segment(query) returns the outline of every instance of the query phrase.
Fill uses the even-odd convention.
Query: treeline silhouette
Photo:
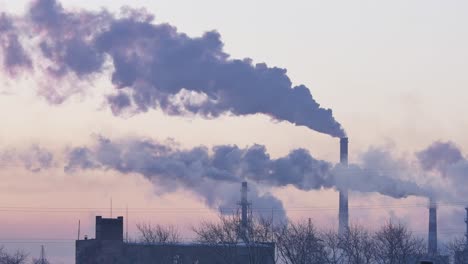
[[[272,218],[264,217],[250,217],[248,223],[247,230],[242,230],[241,220],[238,215],[221,215],[217,221],[206,221],[192,227],[194,234],[193,243],[209,244],[216,245],[212,250],[219,250],[215,254],[223,253],[226,264],[232,264],[234,256],[231,252],[236,252],[236,247],[250,247],[249,254],[250,264],[262,263],[257,256],[258,245],[275,245],[274,255],[270,256],[274,263],[284,264],[391,264],[408,263],[428,256],[426,239],[411,232],[406,225],[400,222],[396,223],[388,221],[376,230],[372,231],[363,226],[353,225],[346,232],[339,234],[334,230],[318,229],[311,220],[276,222]],[[153,244],[157,245],[185,243],[180,232],[176,226],[145,223],[138,223],[137,228],[138,232],[134,238],[126,242],[132,243]],[[462,263],[468,262],[467,254],[458,254],[467,250],[467,241],[463,235],[440,247],[444,254]],[[47,260],[30,259],[26,253],[21,251],[9,253],[0,246],[0,264],[31,264],[52,263]],[[233,250],[220,250],[220,246],[229,248]]]
[[[248,231],[242,231],[241,221],[239,215],[221,215],[218,221],[210,222],[204,222],[192,228],[195,234],[195,243],[200,243],[217,245],[214,250],[218,249],[222,245],[235,249],[236,246],[245,246],[253,248],[249,252],[251,260],[250,264],[261,263],[255,259],[255,250],[259,244],[274,243],[276,248],[273,258],[275,263],[296,264],[388,264],[410,263],[424,258],[437,257],[427,254],[427,242],[423,237],[415,235],[406,225],[400,222],[396,223],[388,221],[375,231],[371,231],[363,226],[353,225],[346,232],[339,234],[334,230],[326,230],[317,228],[311,220],[289,221],[281,223],[274,223],[273,219],[260,217],[249,219]],[[139,237],[135,242],[162,244],[180,243],[181,234],[174,226],[169,226],[145,224],[139,224]],[[457,254],[457,252],[466,252],[467,245],[466,240],[463,236],[440,246],[442,252],[437,252],[436,255],[443,254],[459,261],[468,261],[465,254]],[[226,264],[231,263],[228,256],[226,256]]]

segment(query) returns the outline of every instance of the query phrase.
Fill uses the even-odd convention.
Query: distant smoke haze
[[[286,69],[268,66],[264,63],[254,64],[251,59],[233,59],[224,50],[220,34],[215,31],[207,32],[200,37],[190,37],[168,24],[155,24],[153,16],[145,11],[126,8],[118,16],[107,11],[95,12],[79,10],[65,10],[60,3],[54,0],[37,0],[32,2],[26,15],[14,19],[3,13],[0,21],[0,39],[3,49],[4,67],[9,73],[27,69],[41,72],[53,80],[92,80],[107,73],[105,65],[110,64],[112,73],[109,77],[116,88],[115,92],[106,98],[115,115],[143,112],[153,109],[160,109],[170,115],[196,114],[208,118],[214,118],[227,113],[240,116],[258,114],[264,114],[276,120],[285,121],[336,137],[344,137],[345,133],[342,127],[334,118],[331,110],[321,107],[315,100],[307,87],[303,85],[294,86],[286,73]],[[77,90],[64,91],[49,82],[41,93],[52,103],[61,103]],[[28,54],[21,43],[20,39],[35,47],[29,51],[39,54]]]
[[[38,172],[49,169],[55,166],[54,162],[54,156],[51,151],[36,145],[33,145],[27,148],[13,148],[7,149],[0,151],[0,168],[4,170],[14,168],[24,168],[30,171],[34,172]]]

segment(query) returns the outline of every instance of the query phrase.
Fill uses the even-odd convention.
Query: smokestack
[[[343,234],[347,229],[348,231],[349,224],[348,201],[348,190],[349,189],[345,188],[340,190],[339,195],[339,228],[338,230],[339,234]],[[341,138],[340,141],[340,162],[343,166],[347,166],[348,164],[348,138]]]
[[[466,231],[465,236],[466,238],[465,247],[468,251],[468,206],[466,209],[465,207],[466,213],[465,221],[466,225]]]
[[[248,189],[247,182],[242,182],[241,195],[241,200],[240,204],[241,208],[241,236],[243,240],[247,243],[248,233],[248,208],[250,204],[249,203],[247,199],[247,195]]]
[[[437,207],[435,202],[431,197],[430,201],[429,210],[429,223],[428,244],[428,254],[433,256],[437,254]]]
[[[345,137],[340,139],[340,163],[343,165],[348,165],[348,138]]]

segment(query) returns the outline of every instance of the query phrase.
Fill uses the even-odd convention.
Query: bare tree
[[[250,243],[246,243],[249,250],[250,264],[261,263],[277,263],[279,255],[275,254],[275,250],[270,251],[264,249],[275,247],[275,243],[277,243],[277,235],[278,225],[275,225],[273,219],[273,215],[270,217],[260,216],[253,219],[251,225],[250,224],[249,239]]]
[[[50,262],[46,259],[38,259],[34,258],[32,261],[32,264],[50,264]]]
[[[337,233],[336,231],[330,230],[326,231],[321,234],[321,238],[324,245],[325,252],[326,258],[324,263],[329,264],[339,264],[344,263],[345,255],[345,253],[341,246],[342,242],[340,237]]]
[[[0,264],[25,264],[28,257],[28,255],[27,254],[23,252],[18,250],[12,254],[7,253],[5,249],[2,247],[0,247]]]
[[[326,263],[326,252],[324,244],[320,237],[320,236],[316,229],[310,222],[301,221],[296,223],[290,222],[278,228],[277,237],[277,249],[279,252],[282,261],[287,264],[319,264]]]
[[[197,227],[193,227],[193,230],[197,237],[197,241],[204,244],[212,245],[213,250],[222,260],[226,264],[231,264],[236,263],[237,248],[240,238],[240,220],[238,215],[220,215],[218,222],[203,222]]]
[[[181,241],[181,237],[178,229],[171,225],[167,226],[159,225],[160,224],[154,225],[146,223],[140,223],[136,225],[139,232],[139,242],[143,243],[154,244],[173,244]]]
[[[456,238],[449,242],[446,246],[449,252],[449,253],[453,258],[455,264],[461,264],[468,263],[468,244],[465,237],[461,238]]]
[[[238,214],[231,215],[220,215],[218,222],[205,222],[198,226],[193,228],[193,230],[197,236],[197,241],[201,243],[211,244],[213,249],[225,264],[238,263],[240,252],[246,253],[248,259],[246,263],[252,264],[261,263],[265,263],[266,259],[270,264],[276,261],[274,251],[267,250],[274,246],[274,241],[275,237],[273,224],[272,220],[264,218],[253,219],[249,224],[247,230],[242,230],[240,222],[240,218]]]
[[[368,231],[363,228],[359,226],[351,226],[345,233],[339,236],[341,241],[339,246],[343,251],[344,255],[344,259],[343,263],[352,264],[369,264],[373,263],[375,257],[374,254],[375,247],[374,246],[374,242],[371,235]]]
[[[424,254],[425,250],[425,245],[423,240],[415,237],[413,235],[407,228],[406,226],[400,223],[395,225],[390,222],[383,226],[375,233],[374,238],[375,245],[374,250],[377,264],[406,264],[412,259],[418,258]]]
[[[275,225],[271,216],[270,218],[264,217],[259,217],[254,219],[253,218],[253,223],[251,226],[251,231],[250,229],[251,234],[251,238],[256,242],[262,242],[266,243],[275,242],[276,238],[276,233],[278,225]]]

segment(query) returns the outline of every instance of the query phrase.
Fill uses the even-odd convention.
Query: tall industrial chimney
[[[466,225],[466,232],[465,234],[466,240],[465,247],[467,251],[468,249],[468,206],[466,209],[465,207],[466,213],[465,221]]]
[[[340,235],[344,233],[348,230],[349,226],[349,222],[348,201],[348,188],[344,188],[339,190],[339,227],[338,231]],[[340,161],[341,165],[346,166],[348,165],[348,138],[341,138],[340,141]]]
[[[348,165],[348,138],[341,138],[340,141],[340,163],[343,165]]]
[[[428,244],[428,254],[433,256],[437,255],[437,207],[434,199],[430,198],[429,213],[429,223]]]
[[[240,203],[241,209],[241,218],[240,229],[242,239],[247,243],[248,241],[249,223],[248,210],[250,205],[247,199],[248,188],[247,183],[248,182],[242,182],[241,195],[241,199]]]

